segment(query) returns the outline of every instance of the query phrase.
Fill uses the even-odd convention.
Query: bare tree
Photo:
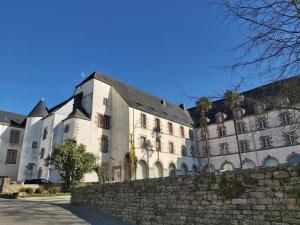
[[[243,42],[235,48],[242,54],[233,64],[225,67],[235,70],[244,68],[253,69],[263,75],[271,75],[274,80],[282,79],[299,73],[300,63],[300,0],[215,0],[223,15],[228,19],[236,21],[241,25],[240,27],[244,36]]]

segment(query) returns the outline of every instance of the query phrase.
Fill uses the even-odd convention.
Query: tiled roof
[[[108,84],[115,88],[115,89],[126,102],[130,107],[135,108],[166,119],[175,122],[188,126],[193,126],[193,122],[187,110],[183,109],[177,105],[171,103],[163,100],[163,99],[149,94],[145,92],[129,86],[125,84],[111,78],[103,74],[98,72],[94,72],[82,82],[79,86],[88,81],[92,79],[96,79],[103,82]],[[165,104],[161,103],[164,101]]]
[[[25,127],[25,120],[26,116],[10,112],[0,110],[0,123],[10,125],[10,126]]]
[[[268,108],[265,110],[270,110],[272,106],[270,103],[276,104],[276,96],[285,96],[289,98],[291,104],[292,104],[299,100],[299,93],[294,92],[299,92],[300,86],[300,76],[296,76],[265,85],[243,92],[242,93],[245,99],[240,105],[241,108],[245,109],[245,116],[254,114],[254,108],[255,102],[266,103],[266,102],[269,104],[266,104]],[[232,114],[231,110],[226,107],[224,103],[224,98],[216,101],[212,102],[212,107],[210,111],[205,115],[210,119],[210,123],[216,123],[215,116],[219,111],[227,115],[226,120],[232,119]],[[188,110],[190,114],[193,119],[196,126],[199,126],[200,116],[199,108],[193,107]]]

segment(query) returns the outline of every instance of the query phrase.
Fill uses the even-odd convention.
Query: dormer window
[[[224,114],[220,112],[215,115],[216,121],[218,123],[222,123],[224,120]]]
[[[235,111],[235,116],[237,119],[241,119],[243,116],[245,112],[244,109],[240,108],[237,108]]]
[[[264,112],[266,108],[266,105],[264,104],[256,104],[254,107],[255,113],[260,114]]]
[[[284,107],[288,106],[289,102],[289,99],[287,98],[285,99],[283,99],[279,101],[279,105],[280,107]]]

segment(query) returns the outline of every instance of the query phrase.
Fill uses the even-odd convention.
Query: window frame
[[[140,117],[141,115],[140,120],[141,118],[141,124],[140,124],[142,128],[146,129],[147,127],[147,115],[145,113],[141,113]]]
[[[8,149],[7,148],[6,159],[5,163],[8,164],[16,164],[17,162],[17,158],[18,150]]]
[[[16,129],[11,129],[10,132],[9,143],[14,144],[18,144],[20,141],[20,134],[21,134],[20,130]]]
[[[174,144],[173,142],[169,142],[168,147],[169,153],[173,153],[174,154],[175,153],[175,149]]]
[[[109,140],[107,135],[102,135],[101,138],[101,152],[104,153],[108,153],[109,151]]]
[[[174,135],[173,124],[172,122],[168,122],[168,129],[169,135]]]

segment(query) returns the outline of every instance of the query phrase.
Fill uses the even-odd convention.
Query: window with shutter
[[[9,164],[16,164],[17,158],[17,150],[9,150],[11,149],[7,150],[6,163]]]
[[[146,123],[147,125],[146,116],[145,114],[141,114],[141,126],[142,128],[146,128],[147,127]]]
[[[101,137],[101,152],[104,153],[108,153],[109,149],[109,146],[108,137],[104,135]]]
[[[97,122],[97,126],[100,128],[106,129],[110,129],[111,125],[111,117],[107,115],[98,114]]]
[[[173,124],[170,122],[168,122],[168,130],[170,135],[173,135]]]
[[[14,143],[15,144],[19,143],[20,133],[20,131],[18,130],[12,129],[10,132],[10,137],[9,139],[10,143]]]

